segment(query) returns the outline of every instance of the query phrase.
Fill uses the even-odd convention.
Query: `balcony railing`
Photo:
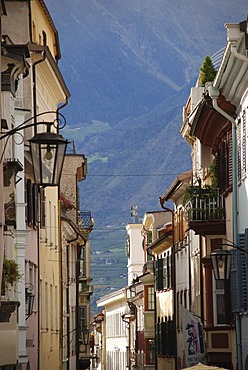
[[[94,225],[94,223],[91,215],[91,211],[89,210],[83,210],[85,211],[80,211],[79,216],[80,214],[79,224],[82,229],[90,231]]]
[[[84,294],[93,294],[93,286],[90,284],[85,283],[87,282],[82,282],[81,284],[80,282],[79,289],[79,293]]]
[[[219,193],[219,189],[213,189],[215,190],[207,189],[202,189],[198,188],[200,189],[192,191],[192,198],[187,202],[185,206],[186,214],[188,222],[201,221],[205,222],[206,221],[219,221],[225,219],[225,212],[224,201],[223,197]]]
[[[219,229],[219,233],[225,233],[225,213],[224,198],[220,194],[219,189],[205,189],[193,187],[191,189],[191,198],[185,205],[185,212],[186,218],[191,228],[200,234],[204,233],[211,234],[211,233],[216,234],[214,228],[218,225],[223,227]],[[202,228],[205,223],[204,230]]]

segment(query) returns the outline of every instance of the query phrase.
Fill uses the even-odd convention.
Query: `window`
[[[26,184],[26,190],[25,188],[26,194],[26,205],[27,203],[26,210],[26,219],[29,226],[33,226],[35,229],[38,225],[38,186],[32,183],[30,179],[27,179]]]
[[[80,318],[79,316],[80,322],[80,330],[81,332],[83,328],[87,327],[87,310],[86,306],[80,306],[79,309],[79,314]]]
[[[86,277],[86,263],[85,254],[86,250],[85,252],[85,247],[82,247],[80,257],[80,276],[82,277]]]
[[[126,246],[126,254],[127,258],[130,258],[130,235],[127,235]]]
[[[180,206],[179,211],[178,219],[179,223],[179,241],[182,241],[184,238],[184,213],[182,208]]]
[[[52,204],[50,200],[49,201],[49,213],[48,211],[49,217],[48,225],[49,231],[49,237],[48,242],[51,248],[52,246],[52,235],[53,237],[52,228]]]
[[[216,280],[215,283],[215,289],[214,293],[215,297],[215,308],[216,306],[215,313],[215,324],[218,325],[226,325],[227,323],[227,316],[225,304],[225,297],[224,280]]]
[[[158,320],[157,327],[157,351],[158,355],[170,356],[174,356],[175,354],[175,325],[174,321],[169,318],[165,317],[160,320]]]
[[[53,313],[54,305],[54,301],[53,290],[53,286],[54,285],[50,284],[50,307],[51,323],[51,329],[53,332],[54,328],[54,311]]]
[[[155,363],[155,341],[152,339],[147,339],[145,344],[146,346],[146,365],[154,365]]]
[[[146,286],[144,287],[145,291],[145,311],[154,310],[154,286]]]
[[[173,288],[173,278],[172,280],[173,264],[172,256],[171,254],[164,257],[166,258],[161,258],[156,261],[156,290],[166,290]]]
[[[226,190],[232,183],[232,139],[231,134],[229,131],[221,140],[217,150],[216,157],[216,170],[218,182],[218,186],[221,190],[222,192]],[[238,163],[240,162],[239,148],[238,151]],[[238,176],[239,176],[240,169],[238,164]]]
[[[230,285],[230,281],[218,280],[216,281],[213,276],[213,295],[214,317],[214,325],[230,325],[232,319],[231,314],[231,302]],[[219,249],[219,245],[222,243],[222,239],[217,238],[215,239],[211,239],[211,252],[215,251],[215,250]]]
[[[59,327],[59,310],[58,295],[58,287],[56,286],[54,287],[55,291],[55,328],[58,333]]]
[[[148,231],[146,234],[146,243],[147,247],[151,242],[152,244],[152,231]]]

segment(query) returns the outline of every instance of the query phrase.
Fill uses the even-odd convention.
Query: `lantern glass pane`
[[[66,148],[66,143],[58,145],[57,144],[56,151],[56,156],[54,159],[55,163],[54,164],[54,175],[53,182],[57,184],[59,184],[60,179],[63,166],[64,159]]]
[[[48,132],[46,133],[37,134],[34,138],[30,140],[31,148],[31,152],[33,164],[34,172],[35,183],[42,186],[55,186],[59,185],[67,143],[67,141],[63,139],[61,135],[56,134]]]
[[[231,255],[229,251],[225,250],[217,250],[211,254],[212,265],[215,279],[218,280],[224,280],[229,279],[230,269],[231,259]]]
[[[31,143],[31,152],[33,164],[33,168],[34,174],[35,183],[39,184],[40,182],[41,184],[41,176],[40,178],[41,172],[41,168],[39,150],[39,145],[34,143]]]

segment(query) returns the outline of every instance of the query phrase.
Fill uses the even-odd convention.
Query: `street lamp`
[[[230,275],[231,261],[231,255],[230,251],[221,249],[217,249],[216,251],[212,252],[210,256],[211,256],[212,267],[215,279],[216,280],[228,280]]]
[[[90,341],[90,329],[86,327],[83,327],[81,333],[82,344],[86,346],[89,345]]]
[[[51,132],[51,122],[43,122],[47,127],[47,132],[37,133],[33,138],[29,140],[30,142],[31,153],[33,165],[35,184],[43,186],[58,186],[60,179],[65,153],[67,142],[61,135]]]
[[[68,141],[63,138],[59,133],[51,132],[51,128],[53,125],[56,129],[63,128],[66,124],[66,119],[61,113],[48,111],[38,114],[35,118],[51,113],[56,113],[58,118],[52,122],[37,122],[26,124],[34,118],[33,117],[27,120],[15,128],[7,132],[0,137],[0,141],[7,137],[7,140],[16,133],[20,133],[21,130],[31,127],[35,127],[39,125],[45,125],[47,129],[47,132],[37,133],[33,138],[29,139],[34,173],[34,179],[36,184],[43,187],[50,186],[58,186],[60,180],[64,159],[66,148]]]
[[[233,244],[220,244],[220,248],[216,250],[210,254],[212,265],[213,272],[214,274],[215,280],[228,280],[230,276],[231,264],[232,255],[229,250],[223,250],[221,247],[225,245],[233,248],[244,254],[248,254],[247,250],[239,246],[237,246]]]
[[[27,283],[25,289],[25,294],[26,312],[26,320],[32,315],[33,311],[34,302],[35,296],[33,292],[34,288],[34,287],[31,283]]]

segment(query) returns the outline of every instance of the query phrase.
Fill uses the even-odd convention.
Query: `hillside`
[[[88,177],[82,185],[82,208],[91,209],[97,225],[129,220],[129,209],[131,204],[138,204],[141,216],[147,209],[158,207],[157,199],[176,175],[190,167],[190,154],[189,149],[180,137],[179,131],[181,124],[182,107],[188,97],[190,86],[195,83],[201,63],[207,53],[211,55],[224,46],[226,41],[225,22],[238,22],[245,19],[247,10],[246,0],[234,1],[230,0],[214,1],[192,0],[187,2],[176,0],[172,2],[167,0],[125,0],[75,0],[71,2],[64,0],[47,0],[46,2],[59,32],[62,55],[60,66],[72,95],[68,107],[62,111],[66,114],[68,125],[67,138],[75,138],[78,150],[86,155],[89,160]]]
[[[88,174],[86,180],[80,184],[82,209],[90,209],[95,220],[95,231],[91,232],[92,268],[93,284],[97,285],[94,301],[112,288],[118,289],[126,284],[122,271],[126,269],[125,248],[125,226],[130,220],[130,208],[133,204],[138,206],[140,218],[147,211],[160,209],[158,197],[162,195],[175,176],[191,167],[190,149],[183,140],[179,133],[182,122],[182,110],[190,91],[190,87],[195,84],[204,56],[213,54],[226,45],[226,31],[223,23],[240,22],[246,18],[247,10],[247,0],[188,0],[145,0],[45,0],[59,33],[62,55],[59,65],[72,95],[68,105],[63,111],[68,121],[66,136],[75,140],[78,151],[85,154],[88,159]],[[122,233],[104,234],[107,225],[123,229]],[[107,278],[111,277],[115,284],[99,281],[99,271],[106,273]],[[114,263],[108,264],[106,250],[110,250],[115,254]]]

